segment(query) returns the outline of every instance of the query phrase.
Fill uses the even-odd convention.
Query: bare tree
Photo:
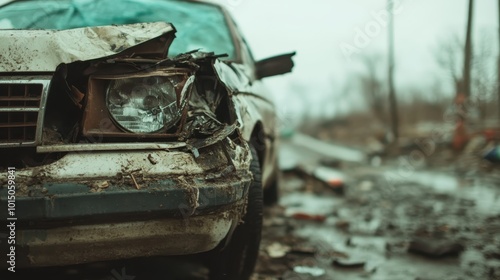
[[[361,57],[361,62],[365,69],[365,73],[361,75],[360,80],[361,80],[360,87],[361,85],[361,90],[370,109],[377,118],[383,123],[387,123],[386,108],[386,98],[384,84],[384,78],[379,75],[380,71],[379,70],[382,66],[382,56],[375,54],[365,55]]]
[[[495,63],[495,57],[492,46],[493,38],[490,33],[483,32],[479,40],[476,44],[473,55],[473,62],[471,66],[471,98],[475,99],[480,106],[480,111],[479,111],[481,119],[484,120],[489,117],[489,106],[494,99],[494,94],[496,86]]]
[[[482,119],[489,117],[489,112],[492,109],[488,107],[494,98],[493,93],[496,87],[495,68],[495,57],[492,46],[492,38],[491,33],[483,31],[480,36],[471,55],[470,74],[470,99],[480,106],[479,113]],[[465,48],[458,35],[454,34],[440,41],[435,52],[435,58],[437,63],[450,79],[455,87],[455,93],[464,93],[463,72],[463,68],[459,67],[463,65],[464,53]]]
[[[460,66],[461,62],[461,56],[464,52],[464,48],[458,35],[456,34],[452,34],[439,42],[434,54],[436,59],[437,64],[442,68],[448,77],[452,79],[453,84],[455,88],[455,92],[458,92],[460,89],[461,74],[462,75]]]

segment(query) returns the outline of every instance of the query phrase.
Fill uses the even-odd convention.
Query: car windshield
[[[169,55],[174,55],[198,49],[202,51],[213,52],[217,54],[227,54],[229,59],[234,59],[235,49],[226,21],[221,9],[216,6],[208,4],[184,1],[152,0],[33,0],[29,1],[17,1],[0,8],[0,29],[51,29],[60,30],[84,27],[95,26],[127,24],[162,21],[171,23],[177,28],[176,39],[170,48]]]

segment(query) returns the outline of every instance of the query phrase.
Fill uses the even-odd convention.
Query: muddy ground
[[[400,156],[376,166],[360,163],[342,163],[336,168],[345,174],[345,186],[342,194],[320,181],[296,172],[287,172],[282,181],[280,204],[266,209],[264,235],[259,262],[255,279],[378,279],[382,280],[473,279],[500,279],[500,169],[493,167],[486,172],[471,167],[467,170],[457,169],[454,164],[442,165],[428,164],[421,166],[403,165]],[[298,164],[312,166],[321,161],[321,155],[313,155],[301,148],[292,146],[289,150],[300,154]],[[293,160],[293,155],[285,153],[284,158]],[[287,167],[293,166],[288,162],[284,162]]]
[[[411,279],[500,279],[500,182],[486,182],[472,178],[457,179],[456,175],[435,174],[426,172],[419,175],[428,177],[429,185],[410,180],[391,187],[381,175],[384,171],[367,169],[365,174],[360,173],[347,185],[345,194],[339,195],[317,182],[292,175],[286,175],[281,204],[267,209],[263,242],[255,279],[370,279],[398,280]]]

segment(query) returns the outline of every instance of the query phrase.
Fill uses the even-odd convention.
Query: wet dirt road
[[[262,245],[254,280],[267,279],[346,279],[414,280],[449,279],[500,279],[500,176],[494,174],[458,173],[447,167],[430,170],[400,166],[396,161],[374,167],[360,160],[352,162],[342,162],[337,169],[345,175],[344,180],[346,184],[343,195],[304,173],[290,172],[285,173],[281,182],[281,197],[278,205],[266,207]],[[57,279],[104,279],[108,280],[169,279],[207,279],[207,269],[194,259],[174,257],[112,263],[37,271],[26,274],[22,277],[1,279],[31,279],[42,275]],[[314,170],[325,155],[285,140],[283,144],[282,166],[289,169],[298,163],[305,165],[305,169]]]
[[[340,164],[339,170],[345,174],[346,185],[344,194],[338,194],[317,180],[292,173],[285,174],[282,184],[282,193],[279,205],[267,209],[263,241],[256,279],[364,279],[399,280],[412,279],[500,279],[500,178],[498,174],[456,173],[453,168],[445,167],[431,171],[414,167],[402,166],[395,161],[382,166],[376,167],[361,163]],[[284,160],[297,154],[301,164],[317,166],[322,156],[290,143],[284,143],[285,149],[294,152],[284,155]]]

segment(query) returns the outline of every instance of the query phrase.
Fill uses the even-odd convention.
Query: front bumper
[[[216,247],[228,234],[235,222],[239,221],[243,203],[228,207],[224,210],[210,214],[189,217],[185,219],[171,218],[129,222],[97,224],[61,227],[46,229],[23,229],[17,231],[16,267],[39,267],[69,265],[102,261],[141,257],[192,254],[208,251]],[[3,261],[2,266],[7,264]],[[2,252],[9,252],[7,249]]]
[[[228,152],[216,145],[201,152],[197,159],[191,153],[159,150],[117,152],[109,151],[70,153],[54,163],[42,167],[20,170],[16,174],[15,214],[16,222],[16,267],[54,266],[146,256],[191,254],[207,251],[216,247],[239,222],[244,209],[246,195],[252,179],[248,168],[250,157],[247,149],[236,146]],[[7,187],[0,188],[0,219],[7,221],[8,196]],[[1,247],[7,245],[7,239],[2,238]],[[2,228],[0,236],[6,236],[7,232]],[[5,266],[7,262],[1,262],[0,266]]]

